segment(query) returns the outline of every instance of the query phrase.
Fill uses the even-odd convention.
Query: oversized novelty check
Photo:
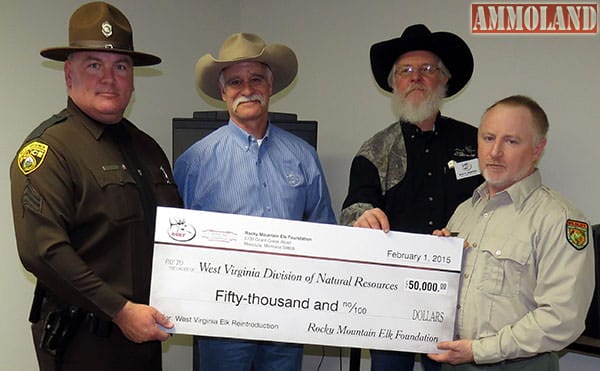
[[[436,342],[453,339],[454,322],[462,257],[463,239],[354,228],[350,227],[169,208],[158,208],[150,303],[167,315],[174,324],[173,333],[363,348],[420,352],[437,352]]]

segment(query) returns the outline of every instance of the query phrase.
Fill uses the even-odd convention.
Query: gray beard
[[[439,112],[446,94],[446,86],[441,86],[433,91],[420,103],[411,103],[402,95],[397,93],[395,90],[392,98],[392,107],[393,111],[398,117],[400,121],[417,124],[426,120],[437,114]]]

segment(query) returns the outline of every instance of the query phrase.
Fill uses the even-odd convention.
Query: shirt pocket
[[[293,188],[297,188],[304,187],[306,183],[305,177],[299,164],[290,162],[284,162],[282,167],[283,175],[282,173],[284,183]]]
[[[99,198],[95,204],[113,223],[121,223],[134,222],[143,220],[143,210],[138,189],[135,181],[124,166],[120,165],[106,165],[98,169],[92,171],[95,178],[101,190]]]
[[[154,196],[158,206],[163,206],[182,207],[176,184],[165,168],[162,166],[151,166],[147,171],[149,172],[151,179],[153,188]]]
[[[482,291],[492,295],[508,297],[513,297],[519,294],[523,277],[530,262],[532,245],[521,241],[509,238],[496,244],[486,244],[487,246],[481,248],[481,252],[483,261],[483,266],[479,268],[483,270],[479,286]]]

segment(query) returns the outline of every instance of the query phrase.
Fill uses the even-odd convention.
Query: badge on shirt
[[[456,162],[452,160],[448,162],[448,166],[450,169],[454,169],[457,181],[469,177],[475,176],[480,174],[479,164],[477,158],[474,159],[460,162]]]
[[[577,250],[581,250],[585,248],[588,244],[589,238],[589,227],[588,223],[576,220],[568,219],[566,222],[566,237],[569,243]]]
[[[21,171],[24,175],[28,175],[37,169],[42,163],[46,155],[48,147],[46,144],[39,142],[35,141],[30,143],[23,147],[19,153],[17,158],[18,166]]]

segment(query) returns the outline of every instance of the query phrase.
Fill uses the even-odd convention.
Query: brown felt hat
[[[273,95],[284,89],[293,81],[297,73],[298,65],[296,55],[289,47],[279,44],[272,44],[268,45],[259,36],[248,33],[237,33],[228,37],[222,45],[217,58],[209,54],[205,54],[197,61],[195,70],[197,86],[207,95],[216,99],[221,99],[221,93],[218,85],[218,81],[221,71],[234,64],[242,62],[259,62],[268,66],[273,74]]]
[[[133,42],[133,34],[131,25],[123,13],[115,7],[104,2],[90,2],[77,9],[70,18],[69,27],[69,46],[46,48],[39,53],[44,57],[59,61],[65,61],[71,53],[82,51],[96,51],[125,54],[132,58],[134,66],[146,66],[158,64],[162,61],[159,57],[149,54],[134,51]]]

